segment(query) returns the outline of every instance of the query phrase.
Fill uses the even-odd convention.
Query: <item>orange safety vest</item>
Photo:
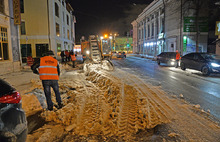
[[[57,69],[58,61],[52,57],[50,56],[47,56],[40,58],[39,75],[41,80],[59,80],[58,72]]]
[[[72,61],[76,61],[76,58],[74,53],[72,56],[71,54],[71,59]]]
[[[179,60],[180,58],[180,53],[178,51],[176,54],[176,60]]]

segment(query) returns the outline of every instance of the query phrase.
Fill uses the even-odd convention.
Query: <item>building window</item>
[[[62,1],[62,5],[64,6],[64,1]]]
[[[21,51],[22,59],[22,63],[26,63],[27,61],[27,57],[32,56],[32,53],[31,44],[21,44]]]
[[[20,28],[21,30],[21,35],[26,35],[25,24],[26,23],[22,21],[21,24]]]
[[[60,24],[56,23],[56,36],[58,36],[59,38],[60,34],[60,30],[59,25]]]
[[[69,25],[69,16],[67,14],[67,25]]]
[[[63,27],[63,36],[65,39],[65,27]]]
[[[148,25],[148,37],[150,37],[150,25]]]
[[[4,13],[4,0],[0,0],[0,13]]]
[[[70,39],[70,33],[68,29],[67,32],[68,39]]]
[[[59,7],[57,3],[55,3],[55,14],[58,18],[59,16]]]
[[[63,14],[63,23],[65,20],[64,11]]]
[[[48,45],[49,44],[36,44],[36,57],[41,57],[45,56],[48,50],[49,50]]]
[[[23,13],[24,13],[24,0],[20,0],[20,12]]]
[[[154,34],[154,23],[152,23],[152,31],[151,35],[153,38]]]
[[[7,28],[0,27],[0,61],[7,60],[9,59],[8,48],[8,41],[7,32]]]

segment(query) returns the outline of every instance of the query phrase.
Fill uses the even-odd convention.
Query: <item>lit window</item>
[[[25,24],[25,22],[21,22],[21,26],[20,27],[21,31],[21,35],[26,35]]]
[[[60,34],[60,30],[59,25],[60,24],[56,23],[56,34],[59,38]]]
[[[68,39],[70,39],[70,33],[68,29],[67,32]]]
[[[0,43],[0,61],[7,60],[9,59],[8,48],[8,39],[7,32],[7,28],[0,27],[0,36],[1,34]]]
[[[58,18],[59,16],[59,7],[57,3],[55,3],[55,14]]]

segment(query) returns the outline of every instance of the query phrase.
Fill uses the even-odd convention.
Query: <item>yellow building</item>
[[[20,64],[21,66],[19,43],[19,32],[18,34],[19,29],[18,25],[14,25],[13,8],[13,1],[11,0],[0,0],[0,74],[4,74],[12,72],[19,71],[21,68]]]
[[[20,42],[22,58],[22,63],[26,62],[26,56],[32,56],[33,58],[40,57],[48,50],[52,50],[57,54],[57,58],[61,50],[72,50],[74,46],[75,36],[75,17],[72,15],[73,9],[65,0],[20,0],[21,12],[20,38]]]

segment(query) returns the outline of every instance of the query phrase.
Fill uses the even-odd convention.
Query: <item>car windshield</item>
[[[204,59],[213,60],[220,60],[220,56],[215,54],[201,54],[201,55]]]

